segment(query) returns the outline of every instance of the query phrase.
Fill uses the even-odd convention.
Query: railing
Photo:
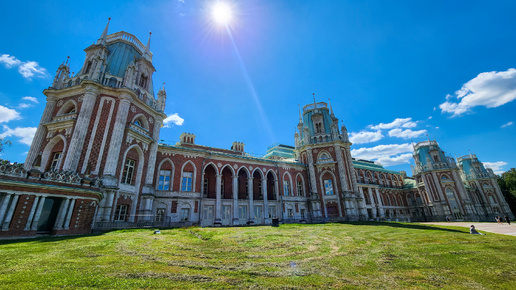
[[[323,102],[319,102],[319,103],[312,104],[308,104],[303,107],[303,112],[305,112],[309,110],[312,110],[318,108],[328,108],[327,103]]]
[[[132,130],[137,132],[144,136],[149,138],[152,139],[149,132],[146,129],[139,126],[133,123],[129,123],[129,125],[128,127]]]
[[[53,118],[52,121],[52,122],[56,123],[71,120],[76,120],[78,115],[77,113],[69,113],[67,114],[59,115]]]
[[[101,230],[122,229],[148,228],[171,228],[188,227],[193,225],[197,223],[189,221],[179,222],[161,221],[149,220],[147,221],[128,222],[118,221],[111,221],[95,222],[93,229],[96,230]]]
[[[123,31],[108,35],[106,40],[109,44],[109,42],[113,42],[117,40],[122,40],[128,42],[132,44],[138,49],[140,50],[139,52],[143,54],[145,51],[145,45],[140,41],[133,35],[129,33]],[[150,55],[152,58],[152,53]]]

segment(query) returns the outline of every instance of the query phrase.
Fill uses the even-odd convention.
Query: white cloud
[[[28,108],[33,106],[32,104],[22,103],[17,107],[23,109],[25,108]]]
[[[399,128],[397,128],[389,131],[388,133],[390,137],[397,137],[407,139],[419,137],[427,132],[427,130],[422,130],[414,131],[410,129],[407,129],[403,130]]]
[[[45,68],[41,67],[40,67],[38,63],[33,61],[28,61],[19,66],[18,71],[25,78],[29,79],[29,80],[34,76],[41,78],[44,78],[48,76],[47,70]]]
[[[8,122],[12,120],[20,119],[21,118],[19,113],[16,111],[0,105],[0,123],[4,123]]]
[[[409,143],[403,144],[395,144],[379,145],[374,147],[366,148],[353,149],[351,152],[352,156],[358,159],[363,159],[375,161],[380,162],[385,166],[389,166],[408,163],[412,155],[413,146]]]
[[[429,120],[433,118],[432,116],[429,116],[428,119]]]
[[[0,138],[12,137],[16,137],[20,138],[20,143],[22,143],[30,146],[37,129],[36,127],[16,127],[15,129],[11,129],[7,126],[4,125],[3,127],[5,131],[4,132],[0,134]]]
[[[39,103],[37,99],[37,98],[29,96],[26,96],[21,99],[26,100],[37,104]]]
[[[408,128],[412,128],[416,126],[417,126],[417,122],[412,121],[412,118],[396,118],[393,122],[389,123],[381,123],[377,125],[370,125],[370,128],[374,130],[387,129],[400,128],[398,127]]]
[[[402,164],[410,164],[410,160],[413,158],[412,153],[406,153],[397,156],[391,157],[381,157],[377,159],[377,163],[378,163],[384,166],[390,166]]]
[[[442,113],[452,113],[454,117],[459,116],[469,111],[476,106],[483,106],[488,108],[492,108],[500,106],[510,102],[516,99],[516,69],[511,68],[506,71],[497,72],[495,71],[481,73],[477,76],[463,85],[461,89],[455,92],[455,97],[459,102],[453,100],[454,97],[449,95],[446,98],[446,102],[442,103],[439,107]]]
[[[4,63],[5,67],[9,69],[14,67],[18,67],[18,71],[25,79],[31,80],[33,76],[40,78],[45,78],[49,76],[49,75],[46,69],[40,66],[37,62],[33,61],[28,61],[24,62],[19,60],[15,57],[7,54],[0,55],[0,63]]]
[[[179,116],[178,113],[175,113],[169,116],[163,121],[164,127],[168,128],[172,127],[172,124],[179,126],[183,125],[184,119]]]
[[[20,61],[13,56],[11,56],[7,54],[2,54],[4,55],[0,55],[0,63],[3,63],[7,69],[14,67],[12,66],[16,66],[20,65],[21,61]]]
[[[363,131],[357,133],[353,132],[351,132],[349,138],[351,142],[355,144],[359,144],[375,142],[383,138],[384,137],[381,132],[380,130],[379,130],[375,132]]]
[[[514,122],[510,121],[507,123],[502,125],[501,128],[504,128],[510,126],[514,124]]]
[[[484,167],[493,169],[493,172],[498,175],[502,174],[502,173],[506,171],[501,168],[509,163],[502,161],[498,161],[496,162],[483,162]]]

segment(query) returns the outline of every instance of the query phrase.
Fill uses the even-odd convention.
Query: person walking
[[[510,220],[508,216],[506,214],[505,218],[506,224],[507,222],[509,226],[510,224]]]

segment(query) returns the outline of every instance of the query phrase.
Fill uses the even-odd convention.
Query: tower
[[[359,192],[350,151],[350,144],[345,126],[338,130],[338,120],[335,116],[331,107],[326,102],[317,102],[303,106],[295,136],[295,150],[300,161],[307,165],[310,188],[310,198],[309,202],[313,217],[338,217],[356,221],[360,218],[366,219],[365,205]]]
[[[506,215],[513,219],[514,217],[498,185],[495,175],[491,169],[486,169],[481,161],[480,162],[475,154],[470,154],[458,158],[458,163],[461,175],[467,187],[467,190],[471,197],[473,205],[480,219],[493,220],[493,216],[502,216]]]
[[[440,148],[437,141],[426,141],[417,143],[414,147],[414,152],[415,168],[413,168],[413,175],[418,186],[418,190],[425,199],[426,210],[426,214],[430,219],[437,220],[445,220],[445,216],[452,216],[457,220],[462,220],[465,218],[474,220],[476,215],[472,205],[472,201],[466,191],[457,166],[454,159],[445,155],[444,151]]]
[[[45,109],[25,162],[25,170],[65,172],[75,172],[82,175],[98,178],[102,181],[102,190],[104,197],[101,201],[97,213],[97,221],[125,220],[134,221],[136,215],[145,216],[152,201],[153,179],[160,130],[165,116],[164,112],[166,93],[163,87],[158,93],[158,100],[154,96],[152,76],[155,71],[150,50],[150,34],[147,45],[143,45],[135,36],[123,31],[108,35],[109,20],[98,41],[85,49],[86,56],[82,67],[75,76],[70,76],[70,69],[67,62],[59,67],[51,87],[42,92],[48,97]]]

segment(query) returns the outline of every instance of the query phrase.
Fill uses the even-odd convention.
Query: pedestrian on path
[[[505,218],[506,224],[507,222],[509,226],[510,224],[510,220],[508,216],[506,214]]]
[[[446,216],[446,220],[447,222],[451,222],[450,217],[448,216]]]
[[[496,216],[495,219],[499,225],[500,224],[503,225],[503,222],[500,216]]]

